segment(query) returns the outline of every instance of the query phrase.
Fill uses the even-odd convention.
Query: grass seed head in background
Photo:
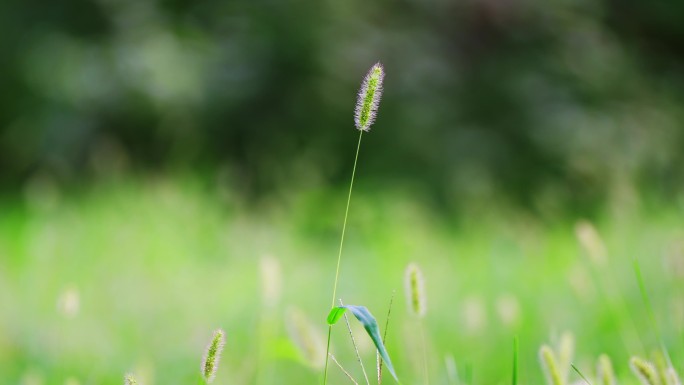
[[[414,263],[410,263],[407,267],[405,273],[405,290],[409,311],[417,317],[421,318],[425,316],[427,310],[426,295],[424,285],[424,279],[421,269]]]
[[[644,385],[659,385],[660,382],[655,366],[651,363],[641,358],[637,357],[632,357],[630,360],[630,366],[635,375],[639,378],[640,382]]]
[[[288,309],[286,316],[286,329],[291,340],[299,351],[304,363],[312,369],[318,370],[323,368],[326,362],[326,356],[325,341],[319,330],[315,328],[303,312],[293,307]]]
[[[541,365],[545,374],[545,377],[547,381],[547,385],[565,385],[563,378],[560,373],[557,359],[556,359],[554,351],[547,345],[543,345],[540,349],[539,353],[539,357]]]
[[[124,385],[138,385],[138,383],[135,379],[132,374],[126,374],[124,377]]]
[[[278,260],[270,256],[261,257],[260,264],[260,273],[262,288],[262,299],[265,307],[271,309],[276,307],[280,299],[281,287],[282,289],[281,269]]]
[[[202,375],[206,383],[211,383],[215,376],[219,362],[221,353],[225,344],[225,332],[221,329],[217,329],[214,333],[211,341],[207,347],[202,363],[201,370]]]
[[[670,367],[666,370],[666,385],[681,385],[681,381],[678,374],[674,368]]]
[[[599,385],[616,385],[616,381],[614,371],[610,357],[605,354],[599,356],[597,368],[597,373],[598,381]]]
[[[558,360],[559,370],[564,382],[567,382],[568,376],[570,372],[572,362],[574,357],[575,343],[574,335],[571,332],[567,331],[562,334],[558,344]]]
[[[596,228],[588,221],[582,220],[577,222],[575,229],[576,236],[580,245],[591,261],[593,263],[597,266],[605,266],[608,261],[607,251],[604,243]]]
[[[355,124],[357,129],[363,131],[369,131],[371,126],[375,120],[383,89],[384,69],[380,63],[376,63],[371,68],[363,80],[362,85],[359,91],[355,112]]]

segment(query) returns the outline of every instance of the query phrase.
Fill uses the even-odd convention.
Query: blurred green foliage
[[[559,202],[565,210],[588,210],[606,202],[652,192],[668,199],[678,195],[682,180],[684,76],[684,5],[679,1],[525,1],[521,0],[413,1],[302,1],[68,0],[53,2],[6,0],[0,6],[0,183],[10,189],[38,175],[72,183],[114,170],[166,169],[220,170],[240,181],[240,189],[252,198],[297,183],[321,181],[345,183],[350,166],[347,159],[353,140],[352,110],[359,79],[374,61],[383,61],[387,71],[385,99],[379,112],[380,117],[364,153],[362,178],[395,185],[410,184],[430,192],[442,208],[458,205],[463,198],[496,196],[543,211],[549,202]]]
[[[288,312],[307,318],[320,344],[314,359],[323,359],[326,325],[343,205],[339,191],[297,192],[272,198],[259,211],[245,210],[241,198],[194,178],[131,180],[94,185],[75,194],[30,195],[24,203],[2,200],[0,207],[0,383],[31,385],[96,384],[120,384],[124,373],[133,371],[143,385],[196,383],[204,347],[217,327],[225,329],[227,342],[215,383],[244,384],[311,384],[320,382],[320,363],[307,363],[297,349]],[[565,329],[577,337],[575,364],[588,376],[593,377],[596,359],[602,352],[611,355],[622,384],[636,383],[626,364],[633,353],[646,357],[659,346],[632,270],[631,258],[638,258],[664,341],[678,370],[684,354],[681,338],[684,323],[682,209],[607,212],[597,224],[599,238],[583,237],[584,248],[576,241],[574,223],[559,222],[549,226],[519,210],[491,217],[474,215],[468,223],[453,223],[424,209],[424,203],[400,191],[380,196],[360,185],[352,205],[338,293],[345,303],[366,305],[383,326],[390,296],[396,291],[386,346],[402,383],[417,383],[422,377],[422,358],[416,320],[410,313],[403,292],[404,269],[410,261],[419,264],[426,278],[427,310],[424,322],[432,384],[447,384],[447,366],[451,356],[459,374],[471,371],[474,384],[504,384],[510,381],[513,335],[520,336],[520,384],[540,384],[543,378],[536,354],[542,343],[554,344]],[[334,329],[333,353],[359,379],[360,377],[346,329],[342,327]],[[375,353],[361,328],[355,334],[367,368],[373,368]],[[595,260],[589,255],[595,242],[604,242],[606,254]],[[342,374],[333,365],[330,384],[346,383]]]

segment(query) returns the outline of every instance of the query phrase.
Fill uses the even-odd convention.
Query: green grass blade
[[[573,364],[571,362],[571,367],[584,381],[587,385],[591,385],[590,381],[585,377],[581,371]]]
[[[513,364],[512,381],[512,385],[517,385],[518,369],[518,362],[519,346],[519,342],[517,334],[514,338],[513,345]]]
[[[362,325],[373,342],[385,365],[397,382],[399,382],[388,353],[385,347],[380,334],[378,325],[376,320],[366,307],[363,306],[347,305],[337,307],[337,309],[342,309],[349,310]],[[328,316],[328,322],[333,321],[337,322],[343,315],[345,311],[337,311],[336,313],[334,308]]]

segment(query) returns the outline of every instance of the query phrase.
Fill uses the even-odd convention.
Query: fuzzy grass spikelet
[[[286,317],[286,328],[290,339],[298,349],[303,360],[306,365],[315,370],[323,368],[326,363],[324,354],[325,341],[320,333],[301,310],[292,307],[287,310]]]
[[[124,377],[124,385],[138,385],[138,383],[135,379],[132,374],[126,374]]]
[[[666,381],[667,385],[682,385],[681,381],[678,374],[674,368],[670,367],[666,370]]]
[[[424,279],[421,269],[414,263],[410,263],[407,267],[405,273],[405,292],[408,304],[409,311],[416,317],[421,318],[425,316],[427,310],[426,295],[424,285]]]
[[[611,360],[608,355],[604,354],[599,356],[597,368],[597,373],[598,381],[600,385],[615,385],[616,381],[614,371]]]
[[[201,370],[202,376],[208,384],[212,382],[216,374],[220,358],[220,356],[225,344],[225,332],[221,329],[217,329],[214,333],[211,341],[207,347],[202,363]]]
[[[539,353],[539,357],[541,365],[545,374],[545,376],[548,385],[564,385],[564,381],[559,369],[558,362],[555,355],[554,351],[547,345],[543,345],[540,349]]]
[[[363,131],[369,131],[371,126],[375,120],[383,89],[384,69],[380,63],[376,63],[371,68],[363,80],[362,85],[359,91],[355,112],[355,124],[357,129]]]
[[[630,366],[635,375],[639,378],[640,382],[644,385],[659,385],[660,382],[656,368],[653,364],[641,358],[637,357],[632,357],[630,360]]]
[[[570,371],[572,362],[574,357],[575,345],[575,340],[574,336],[571,332],[567,332],[567,331],[562,334],[558,344],[558,360],[559,370],[564,381],[566,383]]]

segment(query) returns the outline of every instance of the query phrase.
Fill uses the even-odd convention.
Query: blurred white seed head
[[[24,373],[20,381],[20,385],[43,385],[45,382],[44,378],[41,372],[40,372],[35,369],[30,369]]]
[[[555,354],[551,348],[547,345],[543,345],[540,349],[539,353],[539,357],[541,365],[545,375],[547,385],[564,385],[563,378],[559,370],[558,363]]]
[[[682,385],[679,375],[673,367],[669,367],[666,371],[666,381],[667,385]]]
[[[66,318],[73,318],[78,315],[80,308],[80,298],[79,291],[75,287],[71,286],[62,290],[59,295],[57,299],[57,310],[60,314]]]
[[[635,356],[630,359],[630,366],[633,372],[639,379],[642,385],[659,385],[660,381],[655,366],[651,363],[641,358]]]
[[[212,382],[215,377],[219,363],[221,354],[225,344],[225,332],[221,329],[217,329],[214,333],[212,339],[206,349],[201,366],[201,372],[204,379],[208,384]]]
[[[598,266],[605,266],[608,261],[607,251],[604,243],[596,228],[588,221],[582,220],[576,223],[575,230],[576,236],[583,250],[594,264]]]
[[[126,374],[124,377],[124,385],[138,385],[138,383],[135,378],[132,374]]]
[[[365,77],[359,90],[355,112],[355,125],[358,130],[369,131],[371,126],[375,120],[383,89],[384,69],[380,63],[376,63],[371,68]]]
[[[299,351],[302,358],[307,365],[313,369],[319,370],[324,367],[326,360],[326,347],[324,337],[319,330],[315,328],[303,312],[297,308],[291,307],[286,314],[286,329],[291,340]]]
[[[405,270],[405,293],[409,310],[414,316],[421,318],[425,316],[427,309],[427,303],[425,290],[424,275],[416,263],[410,263]]]
[[[569,375],[571,369],[571,365],[573,360],[575,347],[575,341],[574,336],[571,332],[567,331],[562,334],[558,343],[558,359],[559,371],[565,383]]]
[[[519,321],[520,317],[520,307],[518,299],[514,295],[506,293],[499,296],[496,301],[496,310],[498,314],[502,324],[507,327],[511,327],[516,325]]]
[[[616,381],[614,371],[611,360],[608,355],[604,354],[599,356],[597,369],[597,373],[598,381],[599,385],[616,385]]]
[[[262,288],[263,303],[268,308],[273,308],[279,303],[282,284],[280,264],[277,259],[270,256],[264,256],[260,262],[260,269]]]
[[[487,313],[484,301],[479,296],[470,296],[465,299],[462,306],[463,306],[462,316],[465,330],[471,334],[475,334],[484,330],[487,324]]]

